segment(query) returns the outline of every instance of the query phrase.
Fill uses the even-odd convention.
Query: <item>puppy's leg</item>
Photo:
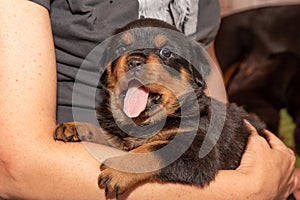
[[[96,126],[92,124],[81,122],[67,122],[69,123],[58,124],[55,131],[54,135],[54,139],[56,140],[60,140],[66,142],[77,142],[81,141],[92,142],[100,144],[104,144],[103,130],[99,127]]]
[[[104,161],[100,168],[102,172],[99,176],[98,180],[98,184],[100,188],[105,188],[107,194],[115,194],[116,197],[132,188],[141,182],[154,180],[156,176],[160,173],[161,164],[161,160],[159,156],[155,155],[155,153],[151,153],[155,147],[155,146],[167,144],[167,141],[155,141],[141,146],[131,151],[127,154],[123,156],[111,158]],[[147,152],[147,155],[141,159],[139,155],[143,154],[144,156]]]

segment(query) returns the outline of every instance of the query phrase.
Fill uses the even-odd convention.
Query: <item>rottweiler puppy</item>
[[[106,53],[117,53],[114,60],[110,60],[109,56],[104,57],[108,61],[104,72],[99,82],[99,86],[103,89],[103,99],[97,107],[97,116],[100,128],[86,123],[71,122],[58,125],[54,136],[55,140],[72,141],[95,141],[97,134],[103,134],[110,146],[129,152],[124,156],[106,159],[100,166],[101,172],[98,181],[100,187],[106,189],[107,194],[114,194],[118,196],[141,182],[148,181],[173,182],[196,185],[202,187],[210,183],[215,177],[218,170],[225,170],[236,169],[239,165],[251,132],[243,120],[247,120],[263,135],[264,124],[234,104],[226,104],[218,101],[206,95],[204,91],[206,88],[205,77],[209,74],[210,64],[205,52],[197,43],[190,40],[172,26],[162,21],[151,19],[136,20],[115,32],[119,37],[113,38]]]

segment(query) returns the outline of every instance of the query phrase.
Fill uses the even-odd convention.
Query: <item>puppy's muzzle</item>
[[[144,64],[145,64],[147,59],[147,55],[143,52],[132,52],[128,55],[127,59],[127,62],[128,70],[133,70],[131,69],[139,68]]]
[[[127,62],[127,67],[128,71],[130,74],[131,75],[141,75],[142,67],[143,69],[144,64],[146,64],[146,58],[140,56],[134,55],[132,55],[128,57]]]
[[[143,59],[137,58],[131,58],[133,59],[129,59],[127,62],[128,69],[131,70],[136,68],[140,68],[144,63],[145,65],[145,61]]]

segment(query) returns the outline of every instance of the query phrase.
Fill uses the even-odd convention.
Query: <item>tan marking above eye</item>
[[[148,57],[146,61],[146,64],[161,64],[161,62],[156,55],[151,53]]]
[[[129,45],[132,44],[133,40],[133,37],[131,33],[127,32],[126,32],[124,33],[123,33],[122,37],[122,41],[125,45]]]
[[[155,37],[154,42],[155,47],[160,48],[166,44],[167,42],[167,37],[164,35],[158,34],[160,35],[158,35]]]

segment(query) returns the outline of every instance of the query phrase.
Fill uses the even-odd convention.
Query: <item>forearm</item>
[[[97,177],[99,173],[99,165],[85,150],[81,144],[65,144],[53,141],[52,135],[56,124],[55,116],[56,104],[56,68],[51,28],[48,11],[40,6],[24,0],[0,0],[0,22],[1,26],[0,33],[0,66],[0,87],[1,91],[0,100],[0,119],[1,123],[0,138],[0,195],[7,198],[28,199],[75,199],[101,199],[101,191],[97,186]]]
[[[193,199],[228,200],[236,200],[245,199],[254,200],[263,198],[263,193],[259,193],[259,188],[253,182],[251,183],[247,182],[248,176],[241,174],[231,170],[226,171],[220,171],[215,180],[208,186],[201,188],[195,186],[179,184],[169,183],[165,184],[153,183],[148,183],[141,185],[133,190],[134,191],[122,196],[123,198],[135,200],[136,199],[150,199],[154,200],[167,199],[179,200],[184,199]]]
[[[49,20],[45,20],[48,13],[42,12],[30,3],[23,0],[0,0],[0,22],[1,26],[0,33],[0,43],[1,47],[0,54],[0,88],[1,92],[0,99],[1,106],[0,115],[1,126],[0,139],[0,155],[3,162],[10,166],[11,156],[6,152],[15,152],[16,156],[22,151],[26,155],[26,149],[16,148],[17,146],[23,147],[25,142],[29,144],[35,141],[43,140],[49,138],[49,135],[42,134],[33,134],[40,130],[40,125],[45,129],[50,129],[55,123],[55,87],[56,81],[54,57],[54,51]],[[33,18],[39,13],[43,17],[37,18]],[[44,28],[38,28],[42,23]]]
[[[5,166],[10,175],[4,178],[1,176],[0,184],[3,190],[3,197],[9,199],[65,199],[105,199],[103,190],[100,190],[97,185],[97,178],[99,174],[99,163],[94,160],[90,156],[79,144],[57,145],[59,144],[51,146],[33,146],[31,147],[34,153],[30,153],[30,159],[29,160],[25,154],[24,158],[17,160],[14,157],[14,162],[9,166]]]

